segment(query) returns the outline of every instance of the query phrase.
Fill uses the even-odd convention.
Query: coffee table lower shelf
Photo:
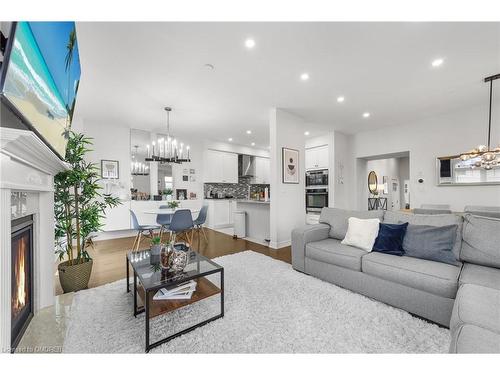
[[[201,277],[196,280],[197,282],[196,290],[193,294],[191,299],[187,300],[154,300],[153,298],[155,293],[148,293],[149,297],[149,317],[152,318],[175,310],[202,300],[215,295],[221,293],[221,289],[219,288],[205,277]],[[144,309],[145,303],[145,292],[143,287],[139,284],[137,288],[138,295],[142,303]]]
[[[146,291],[140,283],[137,283],[137,276],[134,271],[134,286],[133,290],[134,296],[134,316],[145,312],[145,352],[147,353],[153,348],[163,344],[171,340],[224,316],[224,277],[223,268],[214,273],[219,273],[220,277],[221,287],[220,288],[204,277],[195,278],[197,281],[197,288],[190,300],[154,300],[153,297],[159,288]],[[157,316],[168,313],[180,308],[213,296],[220,294],[220,312],[219,314],[155,342],[150,343],[150,319]],[[144,306],[138,307],[138,300],[139,298]]]

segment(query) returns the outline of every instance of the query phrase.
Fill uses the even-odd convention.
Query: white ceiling
[[[268,146],[268,110],[274,106],[284,108],[304,118],[312,135],[326,129],[335,129],[348,133],[402,124],[465,107],[488,103],[488,90],[481,78],[500,72],[500,23],[87,23],[79,22],[77,26],[82,73],[77,112],[84,120],[150,130],[163,130],[165,125],[164,105],[172,106],[171,125],[176,135],[192,135],[220,141],[232,137],[235,143],[248,144],[254,140],[260,148]],[[255,39],[256,47],[250,51],[243,45],[247,36]],[[440,68],[431,68],[431,61],[439,57],[445,58]],[[298,76],[307,71],[311,78],[303,83]],[[339,105],[335,98],[340,95],[345,96],[345,102]],[[369,119],[361,118],[364,111],[372,113]],[[206,63],[215,65],[214,71],[204,67]],[[244,133],[248,128],[254,133],[250,136]]]

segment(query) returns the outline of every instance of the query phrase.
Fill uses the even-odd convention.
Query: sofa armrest
[[[297,228],[292,231],[292,242],[291,246],[292,264],[293,268],[301,272],[305,272],[305,248],[308,243],[323,240],[328,238],[330,227],[328,224],[316,224],[312,225],[307,225]]]

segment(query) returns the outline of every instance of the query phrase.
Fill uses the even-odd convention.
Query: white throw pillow
[[[344,239],[341,243],[347,245],[354,246],[369,252],[373,250],[373,246],[378,235],[380,219],[359,219],[351,216],[348,220],[348,229],[346,235]]]

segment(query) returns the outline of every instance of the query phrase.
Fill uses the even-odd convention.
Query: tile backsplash
[[[235,184],[225,183],[204,183],[204,197],[208,197],[211,191],[214,195],[217,193],[221,193],[225,196],[231,196],[237,199],[244,199],[248,197],[248,189],[250,186],[250,194],[257,192],[263,191],[266,187],[270,190],[270,184],[251,184],[245,179],[240,178],[239,183]]]

